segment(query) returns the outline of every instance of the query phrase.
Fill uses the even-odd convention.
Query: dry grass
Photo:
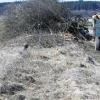
[[[86,54],[85,54],[83,49],[78,46],[78,44],[71,41],[70,40],[66,42],[64,46],[58,46],[50,48],[39,48],[34,46],[29,48],[28,50],[23,52],[23,48],[22,46],[25,42],[23,38],[25,36],[22,36],[7,42],[6,46],[1,49],[0,53],[2,60],[1,67],[0,69],[2,70],[2,65],[4,69],[5,68],[2,72],[2,76],[0,80],[1,83],[10,82],[19,83],[23,84],[24,87],[25,85],[25,91],[21,91],[14,95],[9,97],[9,95],[4,96],[3,95],[4,99],[13,100],[17,97],[15,96],[24,95],[26,99],[27,100],[35,99],[42,100],[88,100],[86,99],[94,100],[98,100],[100,99],[99,78],[100,77],[97,70],[99,70],[97,65],[95,65],[89,61],[88,57],[90,57]],[[20,37],[22,45],[18,42]],[[95,64],[97,64],[95,60],[93,60]]]

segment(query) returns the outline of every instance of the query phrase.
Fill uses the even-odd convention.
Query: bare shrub
[[[64,11],[65,11],[60,3],[59,4],[57,0],[30,0],[32,1],[28,1],[21,3],[23,4],[15,5],[11,6],[13,5],[11,5],[6,13],[5,22],[7,32],[11,33],[18,33],[16,34],[15,35],[19,34],[20,33],[26,32],[29,33],[34,31],[35,30],[50,30],[57,31],[61,30],[61,24],[64,23],[65,19],[65,15]],[[14,34],[13,35],[14,36]]]

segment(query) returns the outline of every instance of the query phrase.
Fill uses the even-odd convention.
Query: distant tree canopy
[[[37,30],[42,29],[42,30],[47,29],[53,29],[51,30],[56,31],[60,28],[57,27],[59,26],[58,23],[62,23],[68,16],[70,14],[70,10],[69,12],[67,8],[65,11],[61,4],[56,1],[58,0],[30,0],[32,1],[23,2],[22,4],[16,5],[11,5],[7,11],[6,13],[5,22],[7,32],[17,33],[24,32],[33,32],[33,30]]]
[[[92,11],[96,10],[100,10],[100,2],[96,1],[88,1],[80,2],[76,1],[74,2],[70,1],[72,2],[67,2],[61,3],[61,5],[62,3],[65,8],[69,8],[71,10],[94,10]],[[4,11],[8,9],[7,5],[11,4],[15,4],[18,5],[24,3],[20,1],[18,2],[13,2],[9,3],[11,2],[7,3],[0,3],[0,15],[2,15]],[[39,0],[37,0],[37,1],[38,1]]]
[[[96,1],[87,1],[81,2],[75,1],[77,2],[64,2],[64,6],[66,9],[66,7],[71,9],[69,10],[94,10],[92,11],[96,10],[100,10],[100,2]]]

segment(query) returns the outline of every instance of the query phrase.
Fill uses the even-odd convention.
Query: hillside
[[[6,28],[5,18],[4,16],[0,17],[0,100],[100,100],[100,52],[95,50],[94,44],[94,40],[88,41],[86,39],[82,39],[81,35],[77,28],[78,27],[79,29],[79,25],[73,21],[72,28],[74,27],[76,31],[72,34],[68,32],[59,30],[59,31],[54,32],[51,28],[49,33],[47,30],[40,30],[43,28],[39,28],[41,24],[38,23],[43,22],[45,20],[41,21],[40,17],[39,19],[39,13],[43,18],[44,19],[45,19],[51,16],[46,16],[48,17],[44,18],[44,15],[49,14],[48,8],[46,5],[47,9],[43,10],[43,14],[41,14],[40,13],[40,10],[37,9],[37,15],[36,13],[36,9],[34,10],[31,9],[33,6],[32,2],[30,2],[31,8],[29,5],[27,6],[28,10],[26,8],[24,14],[21,9],[19,14],[15,8],[13,15],[15,15],[14,20],[12,14],[11,15],[8,20],[12,19],[11,20],[10,26],[13,31],[6,31],[7,26]],[[77,2],[70,2],[70,4],[68,5],[69,2],[68,3],[64,3],[63,7],[65,7],[70,6],[68,7],[73,11],[74,9],[74,13],[80,11],[84,10],[82,5],[81,7],[77,8],[76,6],[80,6],[81,5]],[[1,4],[1,15],[6,11],[7,7],[10,3],[3,3],[5,4]],[[32,27],[33,30],[30,33],[30,23],[33,27],[34,25],[34,19],[36,20],[37,17],[37,24],[35,25],[39,27],[37,28]],[[51,26],[55,27],[54,23],[56,19],[55,18],[55,17],[51,17]],[[21,28],[22,31],[15,31],[15,30],[17,26]],[[75,4],[75,9],[71,7],[71,3],[75,3],[76,5]],[[90,6],[86,9],[91,9],[85,11],[95,10],[95,8],[92,9]],[[23,28],[26,30],[27,27],[29,30],[27,31],[22,32]],[[42,2],[43,6],[42,5],[41,9],[44,8],[44,0]],[[35,17],[31,16],[31,14],[35,14],[36,16]],[[13,4],[21,4],[19,1],[18,3],[11,3]],[[21,15],[21,18],[15,14]],[[51,15],[55,14],[56,13],[50,13],[50,15]],[[52,9],[54,7],[55,9],[55,5],[53,7],[51,6]],[[27,11],[31,13],[27,14]],[[30,22],[28,25],[27,22],[28,21]],[[70,25],[72,23],[66,23]],[[60,27],[64,25],[62,23]],[[23,24],[25,27],[22,28]],[[37,5],[35,5],[35,7],[37,8]],[[15,25],[15,28],[12,27]],[[51,8],[50,11],[51,12],[52,12]],[[46,20],[47,24],[48,20]],[[44,12],[45,10],[47,13]],[[78,19],[77,22],[79,23]],[[56,23],[59,22],[58,20]],[[36,3],[37,0],[35,0]],[[59,17],[58,14],[57,17]],[[80,37],[77,36],[80,35]],[[98,9],[99,11],[99,6]],[[58,10],[61,12],[59,9]],[[24,19],[25,16],[25,21]],[[55,19],[54,21],[53,18]]]
[[[23,51],[23,45],[28,41],[32,40],[32,37],[23,35],[16,37],[16,38],[4,43],[0,46],[0,57],[1,61],[0,66],[0,99],[3,100],[99,100],[100,98],[100,73],[99,75],[100,67],[99,69],[100,64],[87,52],[85,48],[89,46],[90,45],[87,46],[84,44],[76,42],[70,38],[71,39],[66,39],[63,46],[57,46],[50,48],[44,48],[40,47],[36,44],[35,44],[31,41],[33,45],[30,46],[27,51]],[[36,35],[35,38],[36,40]]]

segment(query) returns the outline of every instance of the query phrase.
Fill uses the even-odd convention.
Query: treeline
[[[77,2],[65,2],[60,4],[66,9],[67,8],[69,8],[71,10],[94,10],[92,11],[96,10],[100,10],[100,2],[94,1],[89,1],[81,2],[75,1]],[[18,4],[16,5],[21,4],[23,3],[21,1],[19,2],[5,3],[0,3],[0,15],[4,15],[2,14],[8,9],[8,5],[13,4]]]
[[[70,10],[92,10],[92,11],[96,10],[100,10],[100,2],[94,1],[90,1],[80,2],[76,1],[78,2],[65,2],[61,4],[66,8],[70,8]]]
[[[79,2],[78,1],[74,2],[65,2],[60,4],[66,9],[67,8],[69,8],[71,10],[94,10],[92,11],[96,10],[100,10],[100,2],[94,1],[89,1],[85,2],[87,1],[83,2]],[[0,3],[0,15],[1,15],[8,9],[8,5],[13,4],[18,4],[16,5],[22,4],[21,0],[20,2],[16,2],[8,3],[10,2],[6,3]]]
[[[9,5],[18,5],[23,3],[20,1],[18,2],[12,2],[0,3],[0,15],[3,15],[6,10],[7,10]]]

